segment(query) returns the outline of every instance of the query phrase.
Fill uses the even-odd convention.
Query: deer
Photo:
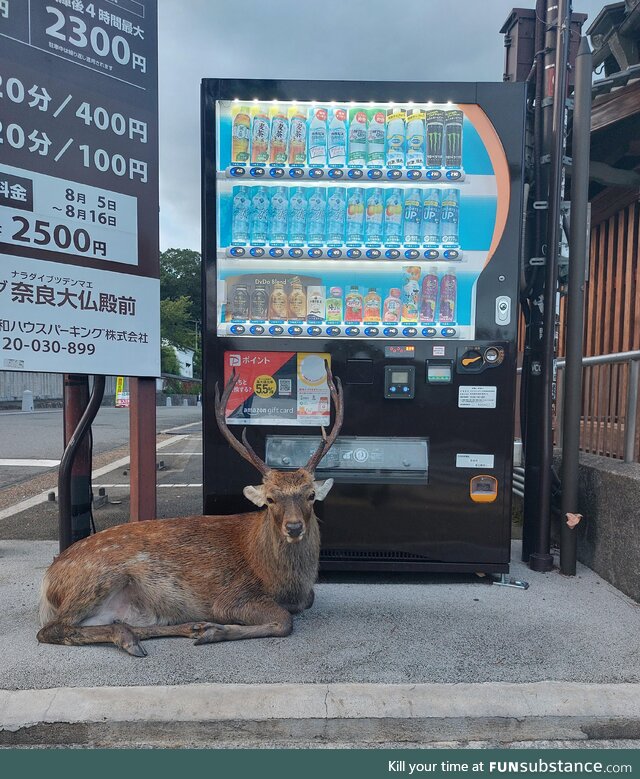
[[[219,430],[232,448],[262,474],[262,484],[244,487],[243,494],[259,508],[251,512],[231,515],[206,515],[126,523],[98,532],[73,544],[56,557],[45,574],[41,591],[39,643],[71,645],[111,644],[138,658],[148,654],[139,642],[157,637],[188,637],[198,645],[237,640],[291,635],[293,624],[292,616],[312,607],[319,565],[320,533],[313,503],[326,497],[333,485],[333,479],[315,480],[315,469],[337,439],[344,419],[344,400],[340,378],[334,381],[327,363],[327,382],[335,414],[330,434],[322,427],[322,439],[305,466],[287,472],[271,468],[253,451],[244,428],[241,441],[230,431],[225,418],[227,403],[239,376],[234,370],[221,395],[217,383],[215,389],[215,416]]]

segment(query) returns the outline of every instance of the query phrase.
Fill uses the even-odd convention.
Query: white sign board
[[[497,390],[497,386],[459,386],[458,408],[496,408]]]

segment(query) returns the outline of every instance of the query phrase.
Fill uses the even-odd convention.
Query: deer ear
[[[323,481],[315,481],[314,485],[316,496],[315,500],[323,500],[327,496],[334,483],[334,479],[330,478]]]
[[[257,506],[262,508],[266,503],[266,498],[264,492],[264,485],[257,486],[247,486],[242,490],[245,497]]]

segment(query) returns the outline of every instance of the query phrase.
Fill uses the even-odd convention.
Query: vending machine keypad
[[[387,399],[413,399],[415,396],[415,366],[399,365],[389,365],[385,367],[385,374],[384,397]]]

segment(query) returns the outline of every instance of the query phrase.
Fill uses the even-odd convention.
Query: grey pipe
[[[629,373],[627,397],[627,404],[625,422],[624,457],[625,462],[633,462],[635,451],[636,425],[638,405],[638,388],[640,376],[640,362],[634,360],[629,363]]]
[[[584,285],[588,246],[587,241],[590,142],[591,124],[591,96],[592,54],[586,37],[582,37],[576,60],[572,145],[571,204],[571,223],[569,246],[569,266],[566,317],[567,322],[563,396],[563,427],[561,524],[560,543],[560,566],[562,574],[574,576],[576,572],[577,530],[566,525],[566,513],[578,513],[578,482],[582,385],[583,332],[584,322]]]

